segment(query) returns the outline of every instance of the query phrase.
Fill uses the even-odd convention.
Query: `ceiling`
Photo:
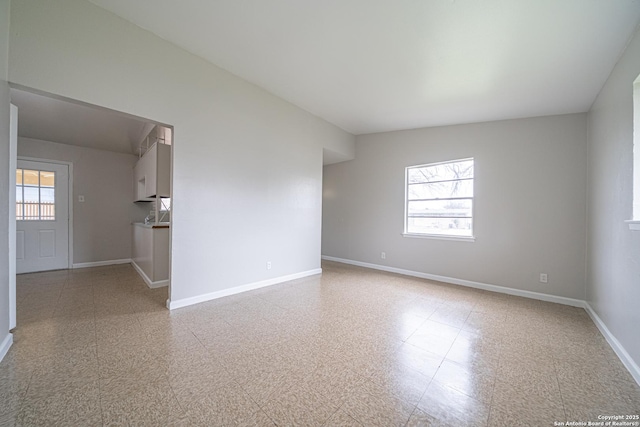
[[[411,128],[588,111],[640,20],[640,0],[224,0],[89,0],[94,3],[354,134],[360,134]]]
[[[640,20],[640,0],[270,0],[181,0],[89,0],[94,3],[246,79],[352,133],[362,134],[393,130],[588,111]],[[14,89],[10,90],[12,102],[19,107],[19,136],[112,151],[134,154],[154,124],[114,111]],[[325,164],[337,161],[330,152],[325,152]]]
[[[11,102],[17,106],[19,111],[18,128],[18,133],[20,137],[30,138],[123,153],[137,154],[139,149],[139,143],[147,136],[155,124],[137,119],[127,115],[102,108],[79,104],[36,94],[16,89],[11,89]]]

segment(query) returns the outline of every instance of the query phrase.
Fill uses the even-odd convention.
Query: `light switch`
[[[85,202],[85,198],[84,195],[79,195],[78,198],[78,202],[82,203]]]

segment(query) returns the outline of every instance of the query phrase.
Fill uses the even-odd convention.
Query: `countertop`
[[[153,229],[164,228],[169,228],[171,223],[167,222],[161,222],[157,224],[133,223],[134,226]]]

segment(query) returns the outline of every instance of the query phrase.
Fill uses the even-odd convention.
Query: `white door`
[[[68,165],[35,161],[18,160],[16,172],[16,273],[22,273],[51,270],[68,268],[69,258],[69,170]]]

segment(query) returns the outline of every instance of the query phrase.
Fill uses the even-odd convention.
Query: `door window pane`
[[[24,170],[23,173],[24,185],[37,186],[39,185],[39,171],[31,170]]]
[[[16,174],[16,220],[55,220],[55,172],[21,169],[17,169]]]
[[[55,189],[51,188],[40,188],[40,203],[51,203],[55,202]]]
[[[33,203],[38,204],[39,202],[39,188],[37,187],[24,187],[24,202],[27,203]]]
[[[40,187],[40,220],[55,220],[55,188],[44,188]]]
[[[55,174],[54,172],[46,171],[40,171],[40,186],[43,187],[54,187],[55,183]]]

